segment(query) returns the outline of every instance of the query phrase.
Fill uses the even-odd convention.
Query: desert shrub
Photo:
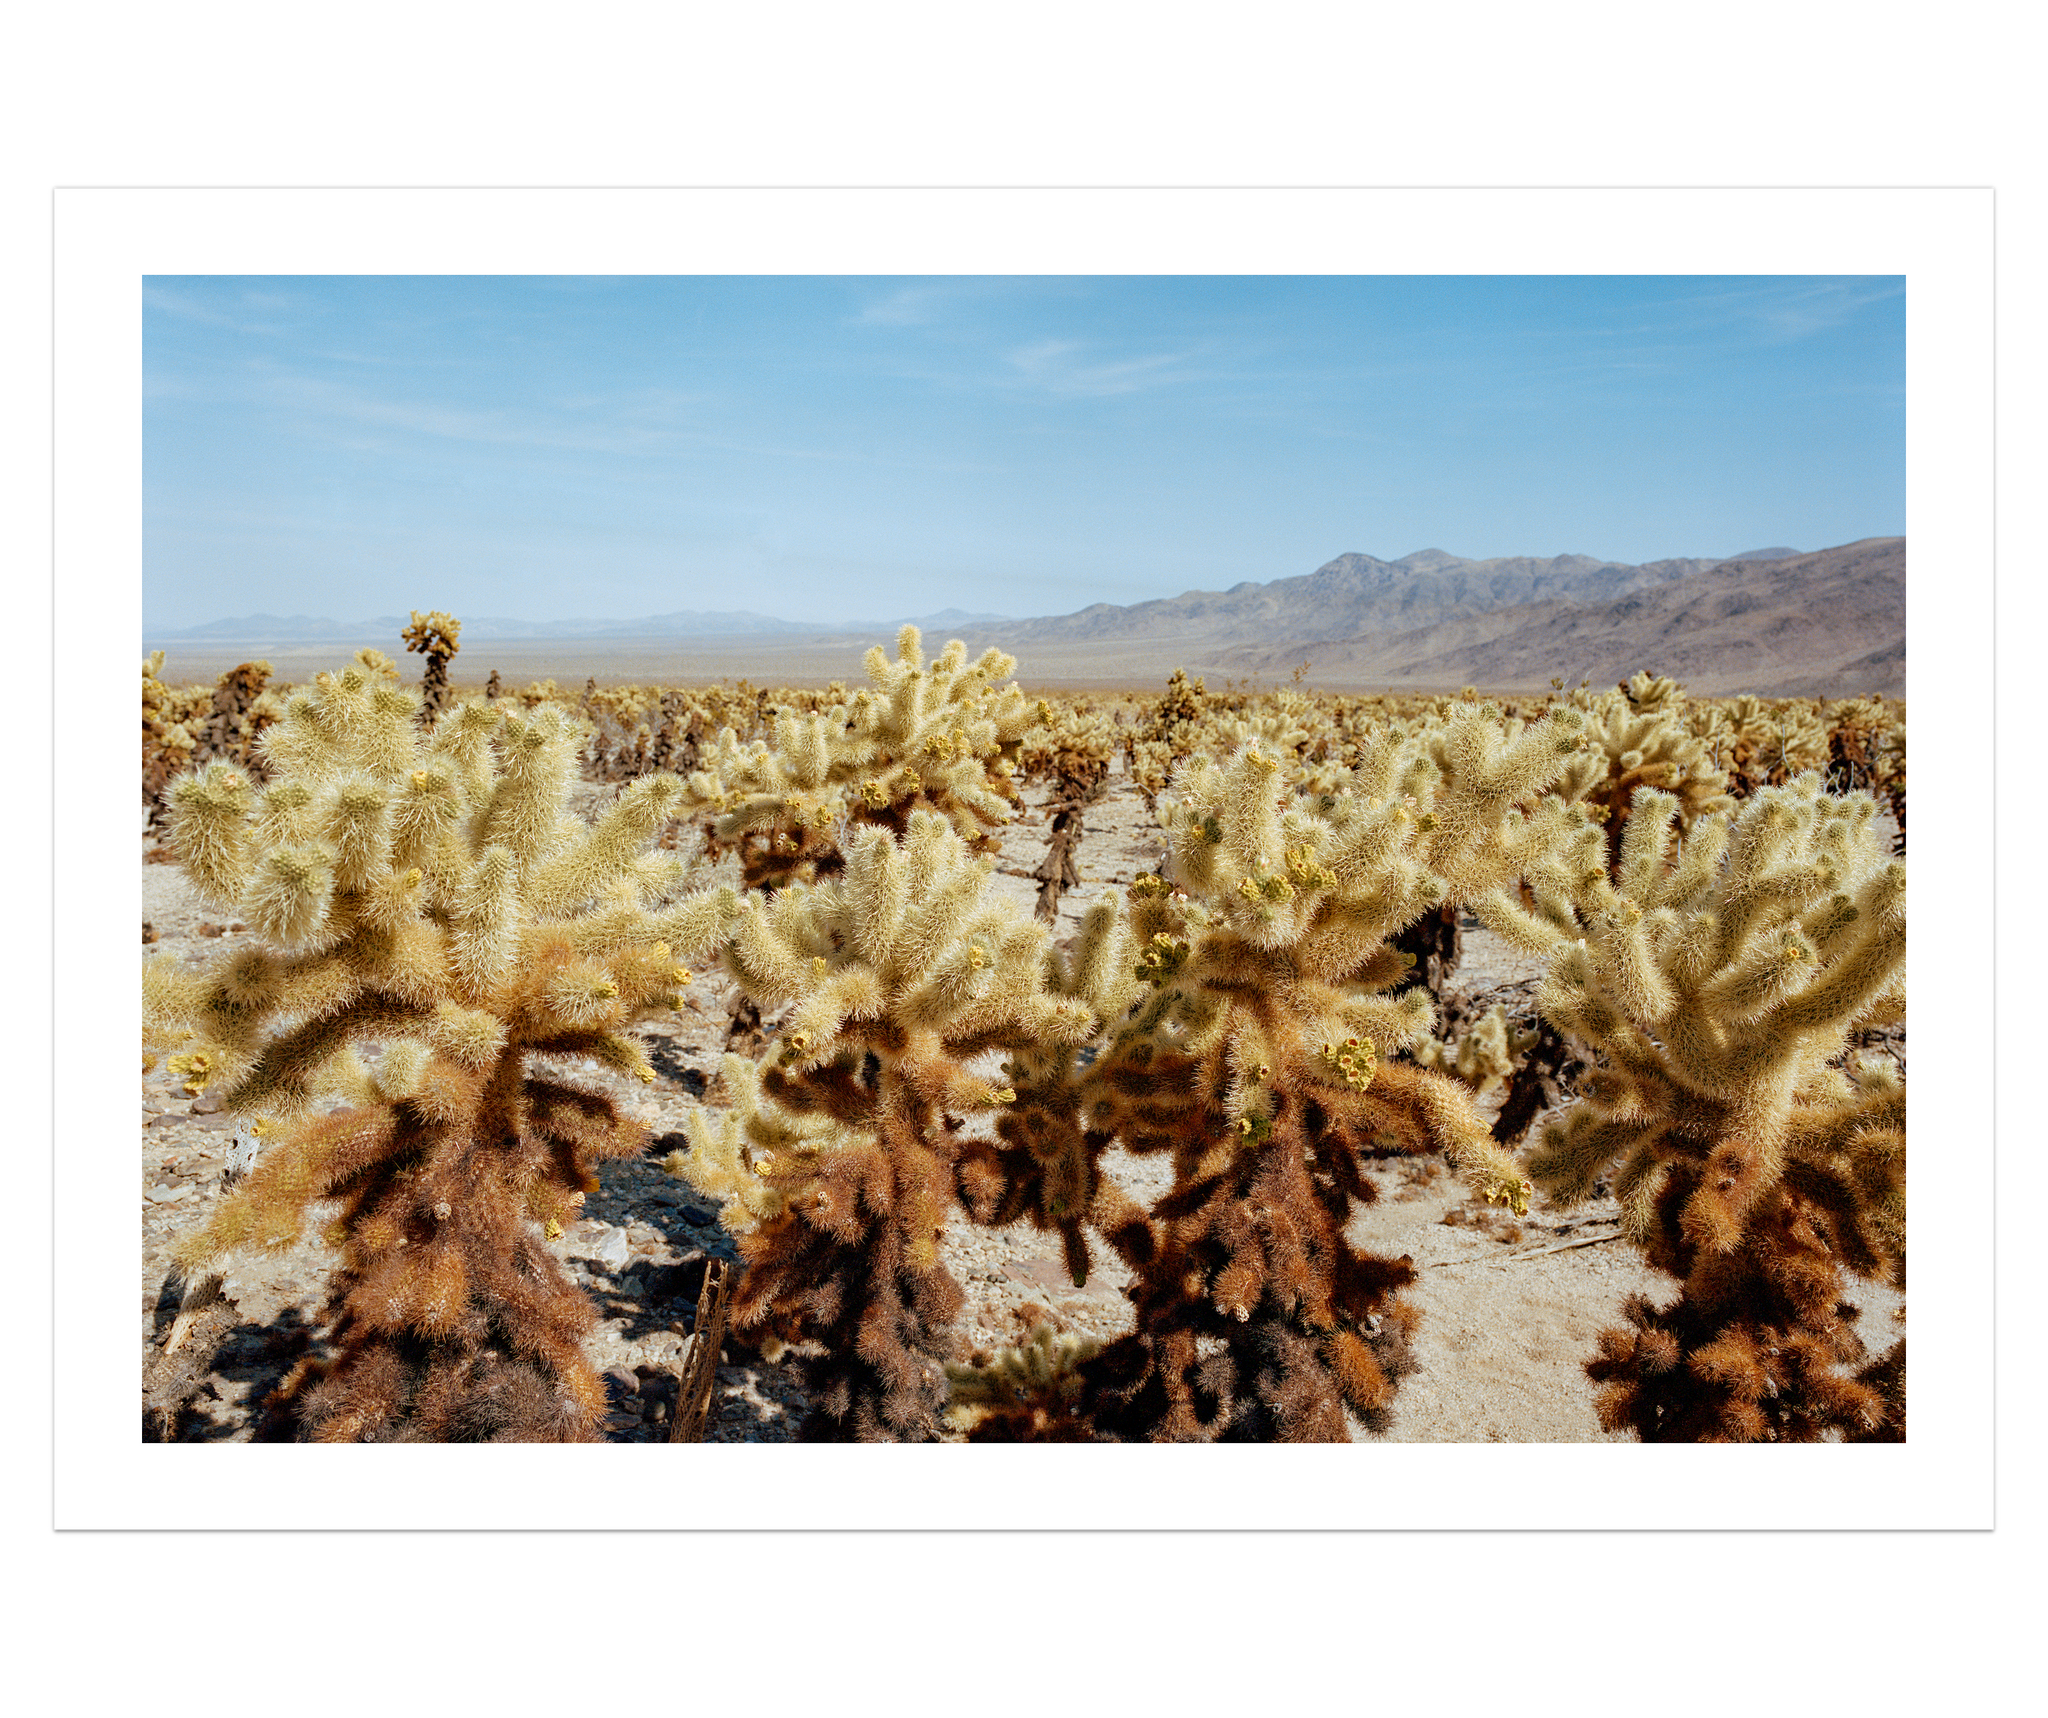
[[[422,653],[425,659],[419,718],[430,725],[437,719],[449,696],[448,664],[459,649],[460,622],[444,611],[411,611],[411,624],[401,633],[408,652]]]
[[[1558,786],[1562,796],[1585,807],[1605,827],[1610,867],[1617,862],[1635,795],[1645,788],[1656,788],[1676,798],[1680,822],[1688,830],[1703,813],[1732,807],[1725,774],[1712,760],[1707,743],[1686,727],[1686,703],[1681,689],[1671,679],[1641,673],[1599,698],[1576,693],[1574,700],[1588,715],[1586,743]]]
[[[1547,1018],[1587,1048],[1594,1067],[1575,1105],[1546,1129],[1527,1160],[1530,1175],[1553,1201],[1569,1205],[1610,1179],[1629,1233],[1651,1263],[1684,1285],[1668,1310],[1637,1297],[1591,1363],[1602,1424],[1653,1441],[1754,1441],[1902,1435],[1903,1346],[1860,1374],[1848,1370],[1865,1357],[1843,1292],[1852,1277],[1905,1283],[1904,1083],[1889,1060],[1847,1057],[1852,1031],[1903,1015],[1905,872],[1874,837],[1875,803],[1866,794],[1832,799],[1812,774],[1755,795],[1736,814],[1709,813],[1678,848],[1675,797],[1651,789],[1639,794],[1613,883],[1597,860],[1559,861],[1546,894],[1552,917],[1527,921],[1528,940],[1555,950],[1541,1002]]]
[[[592,827],[564,812],[576,730],[557,710],[524,718],[482,701],[459,705],[428,730],[415,725],[417,696],[358,663],[294,694],[259,745],[271,779],[259,793],[243,770],[216,763],[173,784],[172,844],[201,896],[246,920],[256,937],[195,972],[168,958],[144,968],[151,1038],[194,1088],[218,1088],[229,1112],[262,1118],[273,1137],[254,1171],[176,1251],[189,1278],[239,1250],[290,1241],[316,1201],[339,1202],[327,1235],[343,1252],[325,1309],[336,1357],[293,1375],[278,1405],[299,1436],[320,1440],[588,1440],[604,1407],[604,1389],[581,1349],[594,1313],[544,1245],[593,1188],[592,1161],[641,1150],[645,1134],[604,1089],[573,1077],[579,1061],[650,1080],[653,1073],[626,1029],[639,1016],[674,1005],[688,976],[677,957],[712,945],[738,902],[730,893],[679,898],[680,866],[645,850],[680,800],[674,777],[638,783]]]
[[[871,684],[843,703],[810,713],[786,708],[773,719],[773,738],[743,747],[732,727],[720,729],[715,750],[689,782],[690,805],[712,812],[705,831],[707,857],[736,849],[748,888],[771,888],[831,876],[844,862],[839,829],[880,828],[903,835],[913,814],[926,810],[944,818],[973,853],[993,852],[1019,804],[1014,759],[1033,712],[1013,683],[1015,659],[992,649],[970,665],[958,640],[927,666],[917,627],[904,627],[893,663],[878,646],[864,660]]]
[[[692,1148],[667,1160],[671,1170],[723,1204],[746,1268],[730,1302],[735,1329],[793,1349],[815,1404],[806,1437],[921,1442],[937,1435],[948,1329],[963,1298],[940,1256],[964,1117],[1010,1104],[1015,1091],[975,1065],[992,1054],[1084,1040],[1097,1024],[1087,1004],[1046,988],[1046,932],[987,889],[988,870],[941,814],[915,808],[900,838],[883,826],[856,831],[839,874],[750,898],[723,951],[728,970],[763,1009],[794,1008],[758,1066],[729,1055],[722,1075],[732,1106],[716,1121],[700,1109],[688,1119]]]

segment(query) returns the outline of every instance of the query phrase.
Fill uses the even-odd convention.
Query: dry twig
[[[722,1260],[707,1260],[691,1340],[679,1371],[678,1400],[670,1431],[669,1442],[702,1443],[726,1320],[727,1270]]]

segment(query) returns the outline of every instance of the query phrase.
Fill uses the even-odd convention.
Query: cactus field
[[[1034,690],[1029,663],[903,635],[819,688],[451,682],[460,622],[419,614],[397,657],[369,649],[296,687],[255,661],[198,686],[143,664],[142,1436],[159,1441],[670,1441],[698,1308],[713,1273],[731,1283],[705,1441],[1892,1441],[1904,1438],[1904,703],[1895,699],[1695,698],[1656,672],[1531,695],[1345,695],[1189,679],[1086,693]]]

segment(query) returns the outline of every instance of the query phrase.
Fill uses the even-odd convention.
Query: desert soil
[[[1374,1165],[1379,1200],[1355,1214],[1352,1239],[1415,1263],[1420,1281],[1407,1294],[1423,1315],[1411,1348],[1417,1369],[1400,1383],[1388,1425],[1374,1433],[1352,1422],[1358,1442],[1626,1442],[1599,1429],[1583,1364],[1631,1291],[1669,1302],[1677,1288],[1618,1237],[1614,1201],[1600,1198],[1567,1211],[1536,1207],[1518,1222],[1475,1202],[1434,1159]],[[584,1217],[550,1245],[600,1313],[588,1352],[610,1384],[610,1442],[664,1441],[704,1260],[739,1256],[712,1203],[657,1166],[718,1064],[736,991],[715,973],[699,977],[674,1020],[641,1029],[660,1079],[631,1090],[594,1066],[581,1071],[647,1124],[656,1139],[648,1158],[602,1163]],[[319,1238],[319,1208],[298,1244],[240,1260],[227,1272],[220,1299],[195,1310],[176,1352],[164,1352],[179,1310],[168,1250],[217,1199],[234,1123],[162,1069],[143,1075],[141,1097],[141,1331],[145,1436],[191,1441],[250,1441],[263,1397],[308,1347],[319,1349],[322,1286],[337,1257]],[[1039,1324],[1107,1339],[1130,1328],[1126,1269],[1102,1248],[1084,1289],[1073,1288],[1055,1240],[1024,1225],[992,1231],[954,1216],[943,1253],[967,1300],[954,1337],[959,1358],[1023,1340]],[[1137,787],[1117,778],[1087,813],[1078,887],[1063,898],[1054,934],[1069,937],[1100,894],[1160,865],[1160,840]],[[729,1340],[717,1372],[706,1441],[790,1441],[807,1403],[792,1369]],[[204,962],[247,933],[210,918],[174,864],[149,863],[144,839],[142,920],[155,941],[142,952]],[[1450,990],[1470,996],[1534,980],[1538,967],[1468,920]],[[994,886],[1030,911],[1048,836],[1039,793],[1005,839]],[[1106,1168],[1142,1204],[1166,1191],[1169,1164],[1115,1152]],[[1899,1335],[1896,1295],[1858,1284],[1864,1340],[1877,1352]],[[581,787],[582,810],[617,789]]]

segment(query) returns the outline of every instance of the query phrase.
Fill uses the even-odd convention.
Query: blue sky
[[[1575,552],[1630,562],[1786,545],[1807,550],[1905,530],[1905,282],[1897,277],[1160,277],[867,279],[836,277],[155,277],[144,282],[144,627],[180,627],[258,611],[351,620],[417,608],[534,620],[740,609],[795,619],[872,621],[955,608],[1028,616],[1306,574],[1346,550],[1392,559],[1424,547],[1474,557]]]

